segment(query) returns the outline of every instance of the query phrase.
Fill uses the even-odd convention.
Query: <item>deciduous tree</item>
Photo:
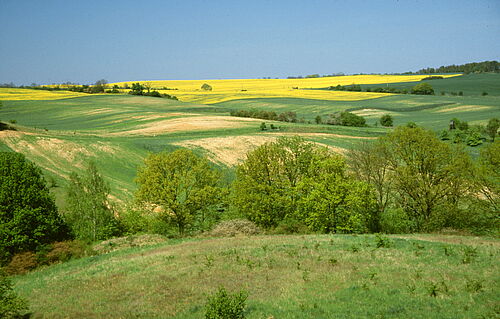
[[[165,152],[157,154],[151,154],[144,160],[144,166],[139,169],[136,181],[139,185],[136,195],[136,200],[141,204],[153,204],[164,210],[167,221],[176,226],[180,234],[184,234],[186,228],[190,226],[196,217],[218,202],[220,191],[218,186],[219,172],[212,168],[207,159],[196,155],[191,150],[181,149],[170,153]]]

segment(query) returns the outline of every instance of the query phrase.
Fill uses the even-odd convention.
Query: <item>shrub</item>
[[[423,95],[434,95],[434,90],[431,85],[425,82],[423,82],[414,86],[411,91],[412,94]]]
[[[393,119],[391,115],[390,114],[386,114],[382,116],[380,120],[380,123],[382,126],[389,127],[393,125]]]
[[[292,217],[287,217],[281,221],[272,231],[273,234],[306,234],[311,232],[310,230],[304,222]]]
[[[408,215],[403,209],[399,208],[389,208],[381,213],[380,220],[380,227],[382,232],[387,233],[393,234],[410,233],[414,228],[414,223],[410,219]]]
[[[341,112],[336,114],[330,115],[329,119],[327,120],[327,124],[333,125],[352,126],[357,127],[361,127],[366,126],[366,121],[364,118],[353,113],[347,112]]]
[[[224,221],[218,224],[209,232],[208,231],[208,235],[218,237],[232,237],[238,235],[255,235],[260,233],[260,229],[252,222],[248,220],[242,219],[235,219],[233,220]]]
[[[0,318],[6,318],[4,319],[15,318],[21,318],[28,311],[27,302],[16,294],[13,290],[12,283],[4,272],[0,268]]]
[[[81,258],[90,254],[90,250],[87,245],[83,242],[79,241],[65,241],[61,242],[56,242],[50,245],[50,250],[45,256],[47,263],[52,264],[56,263],[69,261],[71,259]]]
[[[216,293],[209,297],[205,309],[206,309],[205,318],[208,319],[240,319],[245,318],[245,314],[246,300],[248,295],[245,291],[241,291],[237,293],[232,294],[227,292],[225,288],[221,286]]]
[[[202,90],[207,91],[212,91],[212,86],[208,85],[210,84],[204,83],[201,87]]]
[[[26,252],[15,254],[5,268],[6,273],[11,275],[18,274],[23,274],[28,272],[38,267],[39,266],[38,259],[35,253],[30,251]]]

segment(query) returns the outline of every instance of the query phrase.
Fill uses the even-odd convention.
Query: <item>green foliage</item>
[[[212,91],[213,87],[212,89],[212,86],[206,83],[204,83],[201,87],[202,90],[207,91]]]
[[[486,209],[497,213],[500,209],[500,141],[496,139],[496,141],[488,145],[481,150],[476,171],[476,178],[477,188],[485,200],[484,204],[486,204]]]
[[[380,220],[380,231],[386,233],[393,234],[397,234],[410,233],[414,230],[414,225],[411,220],[407,213],[401,208],[389,208],[381,213]]]
[[[119,232],[118,224],[115,218],[108,199],[110,190],[109,186],[98,171],[95,163],[90,161],[83,176],[73,173],[70,176],[70,180],[67,191],[67,211],[65,215],[66,220],[70,226],[76,238],[87,241],[93,241],[106,239],[118,234]]]
[[[454,148],[438,140],[433,132],[418,128],[398,127],[393,132],[382,138],[391,152],[389,158],[391,170],[394,174],[393,177],[395,188],[400,198],[400,204],[409,213],[416,224],[416,230],[423,230],[426,224],[439,207],[452,203],[456,204],[459,198],[468,190],[470,177],[467,173],[472,170],[472,164],[469,155],[459,148]]]
[[[27,302],[16,294],[13,289],[12,283],[5,273],[0,269],[0,318],[10,319],[15,318],[21,318],[26,313],[28,309]]]
[[[487,125],[486,127],[486,131],[492,140],[493,142],[498,134],[498,131],[500,127],[500,120],[497,118],[493,118],[489,120]]]
[[[342,112],[330,115],[329,119],[327,120],[327,124],[334,125],[351,126],[358,127],[362,127],[366,126],[366,120],[361,116],[359,116],[353,113],[344,111],[345,112]]]
[[[265,123],[263,121],[260,125],[260,130],[263,131],[267,130],[267,127]]]
[[[208,297],[207,303],[205,307],[205,319],[241,319],[245,318],[245,314],[246,300],[248,296],[248,293],[244,291],[239,292],[234,294],[228,293],[224,287],[220,287],[217,292],[212,295]]]
[[[419,83],[412,88],[411,92],[412,94],[423,95],[434,95],[434,90],[431,85],[426,82],[421,82],[423,83]]]
[[[318,114],[315,118],[315,123],[318,124],[322,124],[322,117],[319,115]]]
[[[294,219],[307,225],[310,229],[325,232],[362,232],[366,230],[367,223],[372,217],[374,199],[371,189],[366,184],[354,181],[345,174],[345,163],[342,158],[297,137],[291,138],[281,138],[274,142],[264,144],[248,154],[246,161],[237,168],[237,178],[233,185],[232,203],[245,217],[266,228],[276,227],[286,218]]]
[[[391,115],[389,114],[384,114],[380,119],[380,124],[383,126],[387,127],[391,127],[393,124],[393,119]]]
[[[6,262],[12,254],[30,250],[36,251],[42,246],[54,241],[62,240],[68,237],[68,230],[58,213],[54,201],[49,192],[40,170],[36,165],[25,159],[23,154],[0,152],[0,264]]]
[[[179,234],[184,234],[185,230],[198,218],[203,218],[205,213],[219,201],[221,190],[218,184],[220,173],[211,167],[207,159],[195,155],[191,150],[181,149],[170,153],[151,154],[144,160],[144,166],[139,169],[136,181],[139,185],[136,195],[137,202],[144,206],[153,205],[163,212],[163,216],[167,222],[177,227]]]

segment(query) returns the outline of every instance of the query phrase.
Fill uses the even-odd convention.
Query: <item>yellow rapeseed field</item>
[[[68,98],[84,96],[89,96],[88,94],[68,91],[56,91],[38,90],[18,88],[0,88],[0,100],[51,100]]]
[[[161,92],[177,96],[182,101],[206,104],[210,104],[238,99],[265,98],[301,98],[322,100],[347,101],[363,100],[387,96],[387,94],[381,93],[311,90],[306,89],[323,88],[339,85],[390,83],[419,81],[429,75],[354,75],[352,76],[326,77],[302,79],[245,79],[223,80],[173,80],[151,81],[136,81],[112,83],[121,86],[126,84],[130,85],[135,82],[147,84]],[[212,87],[211,91],[202,90],[201,87],[205,82]],[[177,90],[162,90],[164,87]],[[445,75],[442,77],[450,77],[458,75]]]

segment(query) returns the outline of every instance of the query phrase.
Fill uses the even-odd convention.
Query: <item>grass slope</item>
[[[132,248],[52,266],[14,278],[16,291],[29,300],[35,318],[203,318],[205,298],[221,285],[232,291],[244,289],[249,292],[247,318],[494,318],[500,314],[499,289],[499,240],[456,236],[416,235],[381,238],[371,235],[308,235],[304,236],[268,236],[177,240],[144,248]]]

